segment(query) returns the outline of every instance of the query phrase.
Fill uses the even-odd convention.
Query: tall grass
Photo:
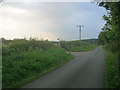
[[[119,88],[120,82],[120,76],[119,78],[120,72],[118,68],[118,53],[113,53],[108,49],[104,46],[103,48],[107,51],[106,65],[106,88]]]
[[[47,72],[72,59],[74,56],[69,53],[65,53],[67,52],[63,49],[57,46],[52,43],[45,41],[27,41],[21,40],[23,41],[14,41],[10,44],[6,46],[3,46],[3,56],[2,61],[3,59],[2,66],[3,66],[2,71],[2,84],[3,88],[14,88],[19,87],[32,80],[38,77],[46,72]]]

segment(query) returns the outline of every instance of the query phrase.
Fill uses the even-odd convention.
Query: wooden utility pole
[[[80,28],[79,31],[80,35],[79,33],[80,37],[79,35],[80,41],[81,41],[81,27],[85,27],[82,25],[77,25],[79,26],[76,26]]]
[[[60,43],[60,38],[56,39],[59,40],[59,46],[61,46]]]

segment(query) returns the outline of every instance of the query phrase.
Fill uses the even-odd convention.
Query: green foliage
[[[103,45],[107,43],[105,42],[109,40],[107,40],[108,38],[106,36],[106,32],[102,32],[99,34],[98,41],[100,45]]]
[[[88,43],[92,45],[97,45],[98,43],[98,39],[84,39],[86,40],[81,40]]]
[[[79,52],[80,51],[89,51],[94,49],[98,46],[96,45],[91,45],[87,46],[80,46],[72,47],[71,51]]]
[[[120,87],[120,77],[118,77],[118,72],[120,75],[120,72],[117,71],[120,71],[120,55],[117,56],[117,55],[113,53],[115,53],[119,54],[120,52],[120,47],[119,49],[120,43],[120,34],[119,36],[120,32],[120,26],[119,28],[120,22],[120,2],[99,2],[99,6],[100,6],[104,7],[107,11],[107,16],[105,15],[104,14],[103,18],[106,22],[105,26],[102,28],[102,32],[99,35],[99,36],[98,40],[100,44],[105,45],[106,45],[106,47],[111,51],[108,51],[107,62],[106,60],[107,76],[107,87],[109,88],[113,87],[116,88]],[[117,57],[119,56],[119,58]]]
[[[31,41],[23,40],[13,40],[12,43],[6,46],[3,46],[3,50],[2,65],[3,65],[2,72],[2,84],[3,88],[12,88],[19,87],[24,84],[31,80],[35,79],[34,78],[39,76],[43,74],[43,73],[53,69],[66,62],[72,59],[74,56],[69,53],[65,53],[67,52],[63,49],[59,47],[54,44],[47,41],[41,41],[29,40]]]
[[[3,50],[2,54],[5,56],[7,56],[15,53],[26,52],[33,50],[47,50],[54,47],[58,47],[56,45],[47,41],[42,41],[28,40],[30,41],[26,40],[14,40],[9,44],[6,45],[8,46],[4,45],[4,42],[3,45]],[[6,41],[7,43],[7,40]]]
[[[118,53],[113,53],[105,47],[104,48],[107,52],[106,65],[106,87],[109,88],[118,88],[120,84],[120,79],[119,78],[120,72],[118,68]]]
[[[101,2],[100,1],[99,6],[105,7],[103,8],[106,8],[108,15],[107,16],[105,15],[104,14],[103,18],[106,22],[105,26],[101,29],[104,31],[101,32],[98,39],[99,39],[99,43],[102,44],[109,44],[110,48],[113,52],[117,52],[119,50],[114,47],[115,46],[119,45],[113,42],[118,42],[118,38],[119,26],[120,22],[119,24],[120,20],[120,10],[119,5],[120,7],[120,2]]]
[[[68,51],[88,51],[94,49],[96,45],[96,41],[94,40],[83,40],[81,41],[61,41],[61,47]],[[94,48],[93,49],[93,47],[94,47]]]
[[[24,84],[43,74],[44,74],[44,72],[51,70],[68,61],[72,59],[74,56],[69,53],[65,53],[67,52],[64,50],[72,51],[82,51],[91,50],[95,48],[95,46],[92,41],[88,42],[90,40],[86,41],[61,41],[61,47],[58,47],[60,46],[56,44],[48,41],[37,41],[33,39],[28,40],[24,39],[7,40],[3,39],[3,45],[2,43],[3,49],[3,54],[2,52],[3,58],[3,66],[2,70],[3,75],[2,76],[3,83],[3,88],[19,87]]]

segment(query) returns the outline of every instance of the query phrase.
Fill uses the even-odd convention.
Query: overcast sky
[[[27,38],[32,37],[41,39],[56,40],[60,37],[61,39],[66,40],[78,40],[79,38],[79,28],[77,28],[77,25],[84,25],[84,28],[82,28],[82,39],[86,39],[97,38],[101,30],[101,29],[105,23],[105,22],[102,18],[103,15],[106,14],[106,10],[104,8],[100,7],[98,7],[95,3],[85,2],[48,2],[44,3],[36,2],[12,2],[10,3],[6,3],[2,5],[0,5],[0,38],[3,37],[7,39],[20,38]]]

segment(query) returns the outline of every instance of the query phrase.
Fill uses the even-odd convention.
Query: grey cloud
[[[25,36],[27,32],[28,33],[27,37],[28,36],[32,34],[46,32],[51,33],[53,33],[48,35],[54,35],[56,40],[56,37],[60,37],[67,40],[77,39],[78,37],[78,28],[76,27],[78,24],[82,24],[85,25],[82,32],[83,33],[83,37],[81,38],[91,38],[97,36],[100,29],[101,24],[104,23],[101,19],[97,17],[102,17],[103,13],[104,15],[105,13],[104,9],[94,5],[90,3],[27,3],[29,4],[21,3],[7,3],[8,8],[10,6],[11,6],[15,8],[21,9],[26,11],[26,13],[22,14],[8,14],[8,11],[5,12],[1,15],[0,16],[6,18],[10,18],[16,22],[17,23],[22,25],[19,25],[24,27],[18,27],[18,30],[16,30],[17,35],[19,35],[20,36],[18,32],[22,31]],[[97,11],[99,10],[100,12]],[[14,29],[13,31],[15,31]],[[53,37],[52,38],[53,40]]]

